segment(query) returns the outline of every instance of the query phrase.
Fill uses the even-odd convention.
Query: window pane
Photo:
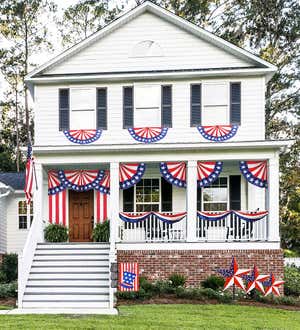
[[[27,212],[27,206],[26,201],[19,201],[18,206],[18,210],[19,214],[25,214],[26,216]]]
[[[31,202],[30,205],[30,213],[32,216],[33,212],[33,202]]]
[[[27,229],[27,216],[23,215],[25,216],[19,216],[19,229]]]
[[[227,203],[204,203],[204,211],[223,211],[227,210]]]

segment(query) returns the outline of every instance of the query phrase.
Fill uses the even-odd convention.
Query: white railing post
[[[187,242],[192,242],[197,241],[196,229],[197,211],[197,161],[187,161],[187,186],[186,193],[187,215],[187,233],[186,238]]]
[[[269,212],[268,219],[268,240],[278,242],[280,241],[279,228],[279,156],[278,152],[274,153],[274,157],[270,158],[268,163],[268,205]]]

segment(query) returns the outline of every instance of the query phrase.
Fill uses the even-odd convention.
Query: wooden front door
[[[94,220],[94,194],[93,190],[85,192],[76,192],[70,190],[69,193],[69,242],[88,242],[92,240],[92,232]]]

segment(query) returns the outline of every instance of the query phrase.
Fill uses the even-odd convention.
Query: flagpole
[[[34,176],[35,180],[36,190],[38,190],[38,185],[37,180],[36,169],[34,160],[33,155],[33,149],[32,152],[32,156],[33,168]],[[32,149],[32,145],[31,132],[29,132],[29,143]]]

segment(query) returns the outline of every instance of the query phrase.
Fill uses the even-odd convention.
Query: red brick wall
[[[187,284],[191,286],[198,286],[201,281],[211,274],[216,274],[214,270],[218,268],[229,268],[232,256],[235,256],[240,268],[252,268],[255,263],[262,273],[268,274],[271,272],[277,277],[283,279],[283,267],[284,267],[282,250],[278,250],[190,250],[186,251],[174,250],[170,250],[166,251],[162,250],[118,251],[117,256],[118,262],[139,262],[140,276],[145,276],[148,280],[167,279],[169,275],[176,272],[183,274],[187,277]]]

